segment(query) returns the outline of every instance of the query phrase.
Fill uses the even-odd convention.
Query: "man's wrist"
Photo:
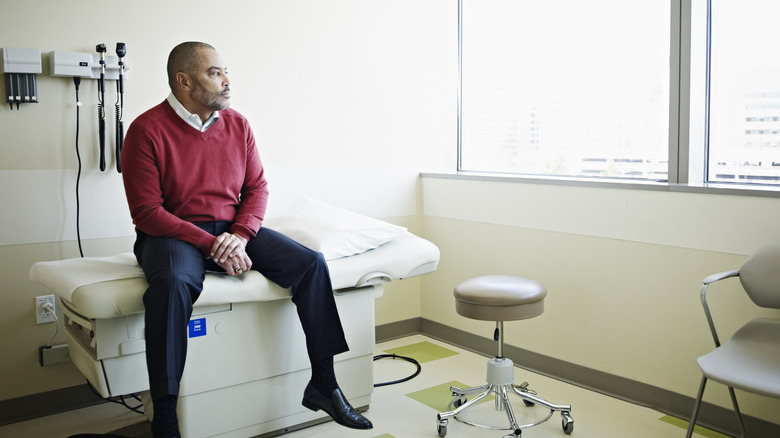
[[[242,235],[238,233],[234,232],[233,235],[240,240],[243,246],[246,246],[248,239]]]

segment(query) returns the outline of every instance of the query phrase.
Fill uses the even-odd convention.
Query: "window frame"
[[[668,157],[667,181],[621,180],[597,177],[590,179],[553,175],[530,175],[468,171],[463,171],[462,160],[463,122],[462,118],[463,102],[462,98],[463,78],[463,0],[457,0],[458,67],[457,76],[457,126],[456,173],[465,176],[470,175],[481,178],[512,179],[545,183],[568,184],[607,187],[622,187],[631,186],[645,188],[656,186],[665,190],[672,186],[674,192],[687,187],[699,193],[704,189],[710,192],[780,197],[780,187],[772,185],[738,183],[706,182],[708,171],[709,136],[710,38],[711,33],[710,22],[711,0],[703,0],[702,4],[693,5],[698,0],[669,0],[670,12],[670,35]],[[706,7],[705,32],[693,33],[694,7]],[[704,74],[704,85],[702,90],[692,90],[693,76]],[[700,55],[693,50],[695,44],[705,47]],[[704,41],[694,40],[702,37]],[[697,95],[692,98],[692,91]]]

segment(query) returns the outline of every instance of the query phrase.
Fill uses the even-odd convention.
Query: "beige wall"
[[[493,274],[513,274],[533,278],[547,286],[546,312],[540,317],[506,324],[506,342],[545,355],[695,397],[701,376],[694,360],[714,347],[698,297],[702,279],[710,274],[738,268],[750,252],[766,243],[780,243],[780,230],[775,219],[780,216],[780,199],[608,188],[596,188],[432,178],[423,178],[423,234],[439,246],[442,256],[438,272],[423,278],[422,317],[490,338],[495,324],[465,319],[455,312],[451,290],[457,283],[473,276]],[[741,290],[737,279],[710,288],[711,306],[723,339],[756,315],[780,316],[780,312],[756,308]],[[739,394],[744,412],[779,423],[780,402]],[[709,386],[704,400],[730,407],[725,388],[714,384]]]
[[[0,206],[0,333],[0,401],[84,383],[72,364],[40,367],[37,361],[38,346],[46,344],[54,331],[54,324],[35,325],[34,297],[49,293],[27,278],[34,261],[77,257],[75,188],[77,162],[74,142],[76,121],[75,93],[71,79],[50,77],[48,67],[50,50],[93,53],[97,44],[105,43],[112,55],[117,41],[126,42],[128,71],[125,100],[125,129],[138,114],[163,100],[168,92],[164,70],[168,52],[177,43],[188,40],[208,41],[219,50],[230,71],[233,107],[247,116],[252,124],[270,182],[271,195],[269,217],[282,210],[300,196],[307,196],[416,229],[418,224],[419,171],[442,168],[455,139],[456,9],[452,0],[373,2],[358,0],[229,0],[219,3],[197,0],[186,3],[144,0],[128,2],[42,0],[37,2],[4,2],[2,15],[8,19],[0,29],[0,46],[41,49],[44,73],[38,77],[40,103],[22,105],[19,111],[0,104]],[[86,256],[102,256],[132,250],[133,233],[120,176],[114,171],[102,173],[97,169],[96,81],[83,79],[80,89],[80,147],[84,168],[81,178],[81,231]],[[419,317],[419,279],[395,283],[379,301],[378,323]],[[115,83],[107,84],[108,139],[113,138]],[[62,329],[53,343],[65,342]],[[33,11],[35,20],[23,20]]]

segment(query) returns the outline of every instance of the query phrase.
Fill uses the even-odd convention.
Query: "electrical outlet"
[[[50,322],[55,322],[55,318],[54,313],[56,308],[55,303],[55,295],[48,295],[46,296],[39,296],[35,298],[36,308],[36,318],[37,324],[49,323]],[[43,306],[47,303],[51,304],[51,311]]]

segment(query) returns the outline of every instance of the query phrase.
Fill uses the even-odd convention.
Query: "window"
[[[780,28],[770,21],[780,13],[780,2],[773,0],[553,0],[459,0],[461,73],[458,171],[587,178],[603,178],[700,183],[780,184],[780,57],[774,56],[772,44],[780,39]],[[692,46],[679,52],[692,58],[670,63],[677,54],[669,48]],[[672,27],[677,22],[691,29],[692,36]],[[690,110],[684,107],[679,96],[690,99]],[[697,53],[710,53],[703,57],[699,67]],[[690,65],[690,78],[682,79],[687,74],[686,65]],[[688,132],[690,139],[676,138]]]
[[[780,168],[776,165],[780,157],[780,58],[776,56],[776,44],[780,39],[780,28],[776,24],[776,18],[780,12],[780,3],[775,0],[711,0],[711,36],[709,138],[707,177],[710,182],[754,183],[780,185]]]
[[[630,178],[666,180],[668,160],[669,56],[669,1],[583,0],[532,1],[512,0],[462,0],[462,105],[461,170],[503,172],[537,175]]]

